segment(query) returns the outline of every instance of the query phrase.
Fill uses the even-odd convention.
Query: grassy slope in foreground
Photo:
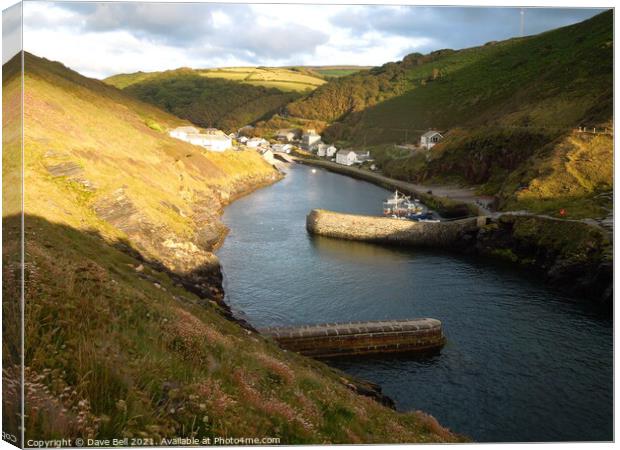
[[[534,211],[557,211],[560,204],[571,212],[585,215],[602,214],[609,202],[590,201],[596,194],[612,189],[612,140],[610,136],[592,136],[572,133],[570,129],[580,126],[612,126],[612,53],[613,49],[612,12],[606,12],[582,23],[530,37],[505,41],[460,51],[443,51],[424,56],[410,55],[399,63],[391,63],[364,73],[338,79],[322,86],[307,98],[290,104],[287,110],[295,115],[334,122],[325,134],[330,140],[339,140],[356,145],[374,145],[373,156],[378,159],[387,175],[410,181],[453,181],[479,185],[486,193],[499,195],[504,208],[527,208]],[[447,131],[446,140],[430,152],[430,162],[422,155],[412,157],[392,147],[393,143],[416,142],[419,135],[429,127]]]
[[[159,444],[162,437],[266,436],[279,437],[282,443],[452,441],[458,438],[421,413],[400,414],[352,391],[347,380],[322,364],[278,349],[274,344],[222,317],[216,304],[184,290],[167,272],[189,276],[211,262],[212,232],[219,230],[216,214],[225,200],[250,187],[273,179],[273,170],[252,152],[212,154],[170,138],[157,129],[177,125],[180,120],[127,97],[113,87],[82,77],[58,64],[26,54],[26,245],[26,438],[45,439],[71,436],[106,438],[149,437]],[[7,412],[20,395],[17,383],[2,397]],[[19,375],[18,367],[5,367],[5,380]],[[16,267],[4,265],[5,282]],[[19,80],[14,77],[4,85],[9,92]],[[5,228],[20,217],[4,217]]]

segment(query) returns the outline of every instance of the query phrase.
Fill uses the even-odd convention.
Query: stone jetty
[[[374,354],[379,353],[414,352],[430,352],[438,350],[444,345],[445,339],[441,322],[435,319],[427,318],[418,319],[339,323],[331,323],[293,327],[277,327],[260,329],[261,334],[272,338],[283,348],[300,353],[307,356],[323,358],[342,356]]]
[[[371,242],[438,248],[459,246],[464,235],[477,231],[480,226],[486,224],[486,217],[479,217],[469,218],[447,222],[419,222],[383,217],[346,214],[324,210],[314,209],[307,216],[306,225],[309,233],[335,238]]]

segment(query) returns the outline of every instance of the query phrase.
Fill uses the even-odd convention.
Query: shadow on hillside
[[[122,264],[133,266],[136,277],[155,283],[160,281],[139,268],[141,265],[163,274],[171,279],[172,283],[182,287],[199,298],[202,304],[215,303],[220,306],[220,312],[226,317],[249,329],[253,329],[247,322],[234,318],[228,306],[223,302],[224,295],[222,287],[222,275],[219,265],[204,264],[183,273],[172,270],[160,261],[145,254],[138,249],[128,239],[117,239],[111,240],[101,235],[99,231],[93,229],[81,230],[62,224],[51,222],[42,217],[34,215],[25,215],[24,220],[25,244],[26,255],[25,262],[25,274],[27,282],[30,265],[29,248],[33,243],[53,251],[62,252],[63,257],[69,254],[73,257],[107,261],[108,270],[113,270],[114,261],[122,261]],[[5,280],[15,280],[11,283],[4,283],[3,287],[10,286],[11,292],[7,292],[7,305],[14,305],[20,294],[19,287],[20,240],[21,216],[10,216],[3,218],[3,263]],[[18,347],[12,347],[11,355],[18,355]],[[11,310],[12,315],[18,317],[20,313],[19,309]],[[6,345],[11,345],[11,339]]]

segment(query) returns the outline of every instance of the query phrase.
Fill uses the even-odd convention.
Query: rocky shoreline
[[[229,229],[219,221],[226,206],[239,199],[256,191],[279,181],[284,177],[281,173],[277,172],[272,177],[256,179],[249,179],[235,186],[234,191],[221,194],[217,208],[201,211],[207,224],[197,233],[202,236],[201,243],[204,249],[208,251],[210,263],[201,265],[188,272],[182,273],[171,270],[160,262],[146,259],[134,250],[134,256],[158,270],[164,272],[177,284],[182,286],[188,291],[196,295],[205,306],[216,307],[219,313],[228,320],[237,324],[250,333],[260,334],[248,321],[234,314],[230,306],[225,300],[222,268],[217,257],[214,253],[223,243]],[[383,393],[380,386],[367,380],[358,379],[333,368],[328,365],[329,369],[337,373],[343,385],[360,395],[372,398],[381,404],[395,410],[395,402]],[[317,361],[309,360],[314,364],[321,364]],[[142,277],[149,277],[145,274],[138,273]]]

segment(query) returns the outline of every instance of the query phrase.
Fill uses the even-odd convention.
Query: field
[[[285,92],[300,92],[311,91],[325,82],[325,80],[311,73],[285,68],[247,67],[230,67],[226,68],[186,70],[208,78],[215,78],[235,81],[252,85],[278,89]],[[121,89],[174,71],[154,72],[149,73],[139,72],[131,74],[122,74],[111,76],[104,81]]]
[[[203,76],[236,80],[256,86],[262,86],[270,88],[276,88],[283,91],[296,91],[300,92],[313,90],[320,85],[325,83],[325,80],[293,70],[282,68],[249,68],[225,68],[197,71]]]

